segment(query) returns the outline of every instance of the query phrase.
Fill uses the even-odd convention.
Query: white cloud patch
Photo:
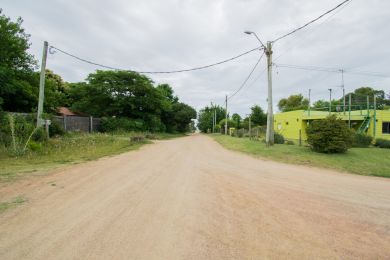
[[[319,1],[299,0],[264,1],[252,0],[172,0],[160,1],[133,0],[99,1],[85,0],[74,1],[56,0],[52,1],[4,0],[2,4],[3,12],[13,18],[20,16],[25,20],[23,26],[31,36],[31,53],[40,60],[43,40],[47,40],[51,44],[81,57],[115,67],[140,70],[173,70],[203,65],[225,59],[258,46],[256,39],[243,33],[246,29],[256,31],[263,41],[272,40],[305,23],[338,4],[340,0]],[[322,66],[378,72],[390,75],[390,36],[388,28],[390,21],[390,1],[372,0],[353,0],[350,4],[307,28],[274,44],[275,63]],[[247,76],[259,57],[259,53],[252,53],[230,63],[200,71],[177,74],[150,76],[157,83],[170,83],[181,100],[199,109],[212,101],[223,105],[225,95],[233,93]],[[312,89],[312,99],[328,99],[328,88],[333,88],[336,98],[342,95],[340,74],[279,68],[274,68],[274,106],[278,100],[291,94],[301,93],[307,96],[308,88]],[[266,109],[267,82],[265,73],[261,74],[265,67],[264,59],[244,89],[229,101],[229,110],[245,115],[253,104],[259,104]],[[49,55],[48,66],[67,81],[83,81],[90,72],[100,68],[74,60],[59,53]],[[367,85],[390,92],[390,79],[346,74],[345,83],[347,91]]]

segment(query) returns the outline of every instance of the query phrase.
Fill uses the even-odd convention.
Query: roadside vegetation
[[[161,140],[183,136],[185,134],[169,134],[165,133],[147,134],[132,132],[120,132],[111,134],[103,133],[86,134],[80,133],[71,133],[56,138],[52,138],[42,143],[33,143],[24,154],[16,156],[8,151],[4,146],[0,148],[0,182],[7,182],[16,180],[24,176],[30,176],[44,174],[48,171],[68,164],[72,164],[97,159],[101,157],[113,155],[137,149],[143,145],[152,142],[149,140]]]
[[[5,211],[12,208],[17,207],[17,206],[22,204],[27,201],[23,196],[19,196],[7,202],[0,202],[0,214]]]
[[[373,147],[365,148],[350,148],[347,152],[343,153],[330,154],[313,152],[310,147],[305,146],[282,144],[277,144],[268,148],[260,141],[251,140],[248,138],[236,138],[219,134],[215,134],[211,136],[223,146],[228,149],[241,152],[252,155],[281,162],[302,165],[306,165],[332,169],[363,175],[379,176],[390,178],[390,150]]]

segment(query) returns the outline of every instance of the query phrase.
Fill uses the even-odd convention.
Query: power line
[[[272,41],[274,43],[302,29],[317,21],[323,17],[337,9],[345,4],[352,0],[344,0],[344,1],[333,8],[324,13],[318,17],[310,21],[302,26],[297,28],[286,34],[281,36],[276,39]]]
[[[122,70],[135,72],[145,74],[164,74],[179,73],[192,71],[204,69],[219,65],[225,63],[232,61],[257,50],[261,50],[264,48],[260,47],[259,47],[252,49],[233,57],[214,63],[202,66],[186,69],[167,71],[139,71],[126,69],[122,69],[97,63],[80,57],[60,49],[54,46],[50,46],[50,49],[53,49],[73,58],[86,63],[104,68],[114,70]]]
[[[233,94],[228,97],[228,101],[229,100],[233,97],[241,90],[242,90],[245,85],[246,85],[247,81],[248,81],[255,70],[257,66],[260,62],[264,55],[264,51],[254,66],[249,74],[241,85]]]
[[[389,78],[390,76],[390,75],[387,75],[375,72],[365,71],[357,71],[347,70],[340,68],[321,67],[315,66],[303,66],[299,65],[281,64],[273,64],[277,67],[280,67],[296,69],[305,70],[316,71],[320,71],[334,73],[339,73],[343,70],[343,73],[359,75],[371,76],[376,77],[380,77]]]

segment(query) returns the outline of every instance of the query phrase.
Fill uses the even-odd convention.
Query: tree
[[[390,105],[390,100],[386,99],[385,91],[381,90],[376,90],[370,87],[361,87],[359,88],[354,90],[354,92],[350,93],[351,95],[351,101],[352,105],[356,105],[355,106],[351,108],[354,110],[359,109],[366,109],[367,105],[367,97],[368,95],[370,104],[373,104],[375,94],[376,98],[377,109],[381,110],[382,109],[386,106]],[[348,101],[348,98],[349,92],[346,96],[346,97]],[[357,104],[358,107],[356,107]]]
[[[30,83],[33,77],[32,72],[36,65],[36,62],[31,54],[27,53],[28,48],[30,47],[29,36],[22,27],[23,20],[19,17],[16,22],[11,21],[11,19],[3,14],[0,8],[0,92],[0,105],[5,110],[19,112],[29,112],[36,102],[36,91]]]
[[[198,125],[199,130],[205,133],[212,130],[214,111],[216,111],[216,118],[217,118],[216,122],[220,122],[220,120],[224,119],[226,115],[225,109],[223,107],[216,105],[218,106],[213,105],[215,106],[207,106],[199,111],[198,116]]]
[[[279,110],[283,112],[291,111],[296,110],[307,109],[307,108],[309,104],[309,100],[303,97],[302,94],[299,94],[295,95],[291,95],[287,98],[284,98],[279,101],[278,106]]]
[[[258,125],[266,125],[267,120],[267,116],[263,111],[263,110],[260,106],[256,105],[255,105],[251,107],[251,112],[250,116],[251,118],[251,122],[253,126]]]
[[[242,119],[240,115],[236,113],[235,112],[232,116],[232,120],[235,122],[236,128],[239,128],[237,129],[241,128],[241,119]]]

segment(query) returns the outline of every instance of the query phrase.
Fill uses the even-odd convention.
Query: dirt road
[[[351,258],[382,259],[390,258],[390,179],[360,176],[260,160],[241,154],[226,150],[207,136],[196,135],[144,146],[141,150],[69,167],[44,177],[39,177],[0,187],[0,198],[24,195],[29,202],[0,215],[0,259],[243,259],[284,258],[307,259],[328,258],[347,259]]]

